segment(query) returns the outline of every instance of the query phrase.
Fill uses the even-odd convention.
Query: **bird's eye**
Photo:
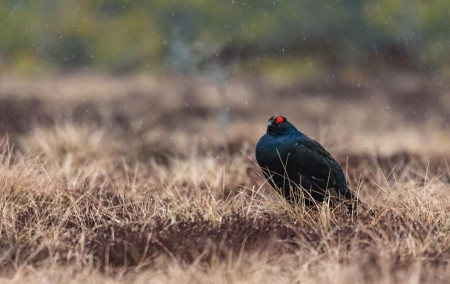
[[[283,122],[284,122],[284,117],[280,116],[278,116],[277,118],[276,116],[275,122],[277,125]]]

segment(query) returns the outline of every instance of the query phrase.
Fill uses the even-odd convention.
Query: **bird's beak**
[[[274,121],[275,121],[277,116],[273,115],[268,121],[267,124],[268,128],[269,126],[273,126],[274,125]]]

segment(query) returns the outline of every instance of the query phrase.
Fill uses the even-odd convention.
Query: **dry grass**
[[[440,112],[431,111],[420,102],[421,117],[408,124],[410,108],[385,111],[390,92],[409,95],[385,85],[387,92],[373,99],[371,95],[382,92],[368,83],[364,90],[370,93],[352,98],[324,94],[308,95],[309,89],[299,89],[297,94],[283,95],[289,88],[278,82],[230,83],[228,104],[230,108],[229,147],[224,147],[216,116],[221,103],[215,96],[214,86],[204,81],[183,79],[151,80],[147,83],[141,78],[121,79],[120,92],[107,96],[111,90],[104,77],[83,80],[93,94],[88,97],[72,78],[57,80],[73,85],[68,92],[51,86],[52,81],[25,84],[17,95],[6,80],[0,83],[0,99],[9,105],[2,108],[0,128],[10,133],[0,143],[0,278],[2,282],[78,282],[231,283],[241,282],[260,283],[445,283],[450,276],[450,171],[447,164],[449,135],[445,134],[448,103],[444,95],[424,101],[440,105]],[[270,115],[281,111],[306,132],[327,145],[345,168],[352,187],[371,208],[371,212],[360,211],[353,215],[323,204],[311,209],[289,205],[264,182],[253,158],[253,146],[264,130],[265,122]],[[52,89],[59,94],[44,94]]]

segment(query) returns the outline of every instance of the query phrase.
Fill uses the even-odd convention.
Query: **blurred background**
[[[447,90],[450,74],[450,2],[446,0],[382,0],[378,1],[330,0],[298,1],[202,1],[198,0],[166,1],[18,0],[3,0],[0,6],[0,131],[11,133],[27,133],[37,125],[49,125],[65,120],[107,128],[109,133],[119,139],[138,137],[138,155],[184,148],[194,133],[198,144],[210,149],[212,145],[241,150],[245,143],[254,144],[264,131],[266,121],[273,113],[282,113],[304,131],[337,151],[388,152],[429,148],[431,135],[437,143],[433,149],[444,149],[448,139],[446,133],[450,119],[450,101]]]
[[[416,70],[431,70],[448,73],[450,60],[449,48],[450,44],[450,3],[445,0],[384,0],[378,1],[326,0],[304,1],[201,1],[197,0],[179,1],[148,1],[142,2],[122,0],[96,1],[88,0],[66,1],[44,0],[40,1],[24,0],[3,0],[0,9],[0,64],[2,72],[16,72],[20,74],[94,69],[116,74],[139,71],[160,72],[166,71],[187,72],[199,67],[213,56],[219,55],[222,64],[237,59],[245,61],[245,68],[252,71],[286,67],[291,72],[300,72],[309,67],[311,73],[320,72],[322,68],[336,68],[346,66],[365,68],[374,68],[384,64]]]

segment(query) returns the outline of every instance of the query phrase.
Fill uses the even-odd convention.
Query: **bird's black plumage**
[[[349,208],[353,208],[354,204],[357,200],[347,186],[346,179],[341,167],[335,160],[319,143],[300,132],[284,117],[280,116],[273,116],[269,120],[266,134],[261,137],[256,147],[256,157],[257,161],[269,183],[276,189],[280,189],[284,197],[291,201],[296,200],[301,192],[303,195],[304,199],[307,204],[314,202],[321,202],[329,198],[334,203],[345,202],[349,204]],[[302,187],[304,192],[300,191]]]

